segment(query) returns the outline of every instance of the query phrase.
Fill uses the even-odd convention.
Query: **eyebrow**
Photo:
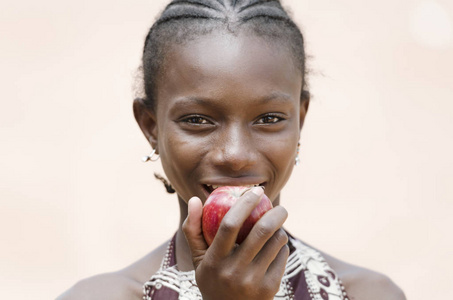
[[[174,106],[185,106],[195,104],[205,106],[216,106],[216,104],[208,98],[201,98],[194,96],[188,96],[184,97],[178,98],[175,102]],[[275,101],[285,103],[292,101],[292,97],[289,94],[281,92],[275,91],[264,97],[257,99],[255,104],[259,105],[261,104],[265,104],[271,101]]]
[[[259,102],[263,104],[268,102],[273,101],[285,102],[292,101],[292,97],[288,94],[283,92],[275,91],[271,93],[267,96],[260,99]]]

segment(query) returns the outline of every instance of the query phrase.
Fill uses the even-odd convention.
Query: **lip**
[[[207,186],[240,186],[259,185],[265,188],[267,183],[266,179],[256,177],[252,178],[253,177],[249,177],[245,178],[229,178],[213,180],[204,180],[201,185],[202,190],[207,199],[213,190]]]

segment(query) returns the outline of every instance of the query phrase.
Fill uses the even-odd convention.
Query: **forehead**
[[[226,32],[217,32],[204,35],[178,45],[174,45],[165,56],[160,76],[157,81],[157,107],[162,106],[162,102],[178,96],[199,96],[211,98],[245,97],[263,97],[270,93],[281,92],[290,94],[298,100],[302,86],[302,75],[300,71],[295,65],[293,57],[289,49],[284,45],[268,41],[256,36],[244,33],[233,34]]]

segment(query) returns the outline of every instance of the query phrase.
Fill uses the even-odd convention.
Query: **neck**
[[[180,210],[180,221],[176,237],[176,259],[179,270],[184,271],[188,271],[193,270],[193,266],[192,261],[191,252],[184,235],[182,228],[183,223],[187,217],[188,213],[188,207],[186,202],[178,195],[179,206]]]
[[[176,259],[179,271],[189,271],[194,269],[192,261],[191,252],[182,230],[182,226],[188,214],[188,207],[186,202],[178,195],[179,206],[180,210],[180,219],[176,237]],[[280,193],[273,202],[274,207],[279,205],[280,197]]]

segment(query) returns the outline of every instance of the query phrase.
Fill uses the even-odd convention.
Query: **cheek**
[[[294,163],[295,155],[297,151],[297,146],[299,138],[299,134],[298,125],[296,122],[292,122],[286,129],[271,136],[266,135],[259,137],[261,138],[257,141],[257,145],[260,145],[261,150],[274,165],[280,170],[285,170]]]
[[[261,149],[263,154],[270,163],[275,174],[275,182],[273,182],[272,194],[276,194],[269,196],[275,197],[279,194],[281,189],[285,186],[293,170],[295,162],[295,157],[297,152],[298,134],[296,135],[292,133],[279,135],[274,138],[261,141],[262,146]]]
[[[163,134],[159,137],[159,148],[162,165],[167,177],[177,190],[182,188],[186,185],[190,185],[190,180],[193,179],[193,174],[199,164],[202,157],[202,149],[196,141],[196,139],[189,137],[191,136],[184,135],[170,127],[165,129]]]
[[[170,138],[165,140],[161,147],[162,151],[161,158],[164,165],[177,167],[179,169],[185,169],[190,165],[193,160],[192,156],[195,151],[195,147],[189,143],[182,141],[175,136],[171,136]]]
[[[296,145],[291,141],[284,141],[280,143],[275,142],[275,146],[269,151],[272,151],[272,158],[270,158],[278,173],[278,182],[284,184],[288,179],[293,169],[295,160],[295,156],[297,144]]]

